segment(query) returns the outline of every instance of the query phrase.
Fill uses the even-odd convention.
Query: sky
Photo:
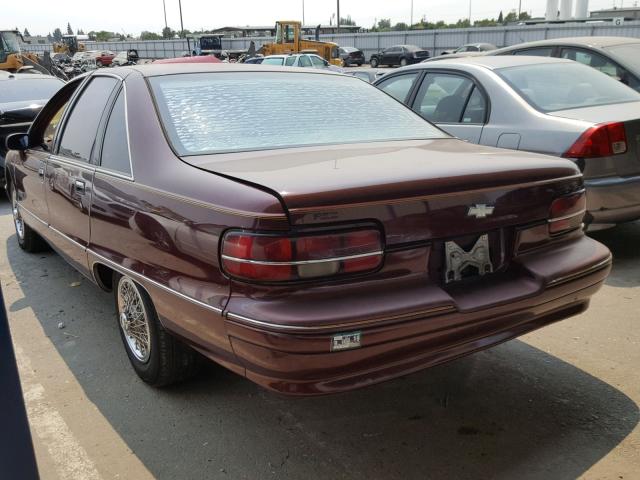
[[[143,30],[160,32],[164,26],[163,0],[111,0],[95,1],[65,0],[61,2],[50,0],[29,0],[26,4],[13,0],[3,0],[1,24],[0,28],[18,28],[22,31],[26,27],[32,35],[46,35],[57,27],[64,31],[68,21],[74,30],[80,28],[86,32],[103,30],[138,35]],[[190,30],[211,29],[224,26],[273,25],[276,20],[302,20],[303,2],[306,24],[328,24],[336,9],[336,0],[234,0],[230,1],[192,0],[182,0],[184,28]],[[340,0],[341,17],[349,15],[362,27],[369,28],[379,18],[390,18],[393,23],[410,21],[411,0]],[[430,21],[454,22],[469,15],[469,0],[413,0],[414,23],[424,15]],[[501,10],[506,14],[513,9],[518,9],[519,0],[471,0],[471,19],[496,18]],[[166,0],[167,24],[176,31],[181,27],[177,0]],[[523,10],[535,16],[543,16],[547,0],[521,0]],[[632,7],[634,0],[590,0],[590,10],[620,6]]]

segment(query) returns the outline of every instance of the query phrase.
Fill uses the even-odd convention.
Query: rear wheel
[[[25,222],[21,214],[17,196],[17,191],[13,185],[9,185],[14,225],[19,246],[24,250],[31,253],[39,252],[47,249],[48,246],[44,240],[33,230]]]
[[[403,67],[408,65],[408,62],[406,58],[402,58],[400,61],[400,66]]]
[[[371,68],[377,68],[379,65],[379,60],[378,62],[377,58],[373,58],[370,60],[370,64]]]
[[[113,283],[118,323],[121,336],[128,357],[135,371],[142,380],[153,386],[164,386],[184,380],[194,375],[197,371],[198,359],[197,353],[172,336],[164,329],[159,320],[151,299],[145,290],[129,277],[114,273]]]

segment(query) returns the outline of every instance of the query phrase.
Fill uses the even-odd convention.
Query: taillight
[[[250,281],[265,282],[276,282],[297,281],[325,277],[367,272],[377,269],[382,263],[383,251],[380,231],[373,229],[363,229],[338,232],[291,236],[287,235],[276,235],[239,231],[231,231],[225,234],[222,241],[221,257],[223,270],[231,276]]]
[[[625,153],[627,150],[627,142],[625,128],[624,124],[620,122],[614,123],[606,123],[594,126],[585,131],[563,156],[567,158],[593,158],[610,156]]]
[[[586,210],[586,198],[585,191],[583,190],[577,193],[555,199],[551,205],[549,213],[549,233],[555,235],[569,231],[581,227]]]

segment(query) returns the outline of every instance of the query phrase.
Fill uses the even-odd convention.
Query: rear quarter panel
[[[91,241],[89,247],[89,261],[92,268],[100,264],[127,270],[149,291],[162,322],[165,326],[223,363],[232,358],[221,315],[230,293],[230,283],[220,271],[218,256],[218,241],[227,228],[287,229],[288,222],[277,199],[268,193],[198,169],[186,164],[176,157],[168,146],[156,115],[146,83],[141,76],[134,74],[126,78],[128,123],[134,180],[130,180],[99,171],[95,174],[91,221]]]

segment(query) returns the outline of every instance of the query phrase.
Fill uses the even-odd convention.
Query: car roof
[[[402,68],[401,70],[418,69],[433,68],[435,69],[449,66],[474,65],[483,67],[491,70],[510,67],[538,64],[571,63],[576,63],[571,60],[559,58],[551,57],[523,56],[491,56],[481,55],[483,56],[461,57],[440,60],[436,62],[426,62],[417,64]]]
[[[345,76],[343,74],[326,69],[315,69],[295,67],[289,67],[260,64],[228,63],[185,63],[177,64],[173,63],[159,64],[155,63],[123,67],[116,67],[108,70],[111,72],[123,71],[127,70],[131,71],[135,71],[146,77],[151,77],[167,75],[201,73],[247,72],[257,72],[296,73],[331,75],[336,75]]]
[[[592,37],[570,37],[550,39],[524,43],[500,49],[507,51],[516,48],[531,47],[553,45],[571,45],[586,46],[600,48],[633,43],[640,43],[640,39],[628,37],[604,36],[596,36]]]
[[[64,83],[62,80],[54,76],[36,73],[11,73],[4,71],[0,71],[0,81],[10,81],[23,80],[54,79]]]

